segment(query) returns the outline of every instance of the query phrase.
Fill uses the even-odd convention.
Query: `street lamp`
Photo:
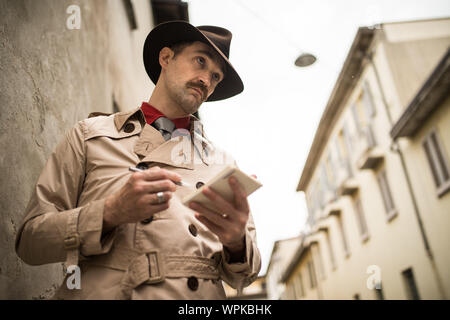
[[[296,59],[295,64],[298,67],[306,67],[311,65],[314,64],[317,59],[316,58],[313,54],[307,53],[303,53]]]

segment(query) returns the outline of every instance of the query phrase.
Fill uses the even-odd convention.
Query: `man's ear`
[[[168,66],[169,61],[173,58],[174,54],[173,50],[167,47],[163,47],[165,48],[162,48],[159,54],[159,62],[161,66],[162,70],[163,69]]]

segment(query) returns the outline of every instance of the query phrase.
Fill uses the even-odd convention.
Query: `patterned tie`
[[[170,140],[173,132],[175,128],[175,124],[169,119],[165,117],[160,117],[152,123],[152,126],[156,128],[162,135],[165,140],[166,141]]]

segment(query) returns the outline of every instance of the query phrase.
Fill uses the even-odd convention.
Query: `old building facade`
[[[285,270],[281,280],[286,286],[285,299],[450,299],[450,293],[450,170],[450,126],[449,71],[450,19],[434,19],[430,20],[390,23],[359,29],[321,119],[300,180],[297,191],[305,192],[309,213],[306,235],[289,265]]]

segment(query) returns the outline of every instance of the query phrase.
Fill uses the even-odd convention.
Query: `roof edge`
[[[322,142],[331,134],[332,124],[336,121],[336,117],[330,117],[329,114],[339,114],[348,97],[351,90],[359,80],[367,51],[368,51],[372,44],[376,29],[371,27],[360,27],[356,35],[331,94],[325,109],[323,113],[316,132],[296,191],[305,191],[306,187],[311,179],[313,168],[316,164],[322,153],[324,147]]]
[[[450,84],[450,49],[449,47],[441,60],[440,60],[435,68],[406,108],[402,114],[391,128],[390,133],[391,138],[395,140],[400,137],[412,137],[422,126],[424,121],[440,104],[449,94]]]

